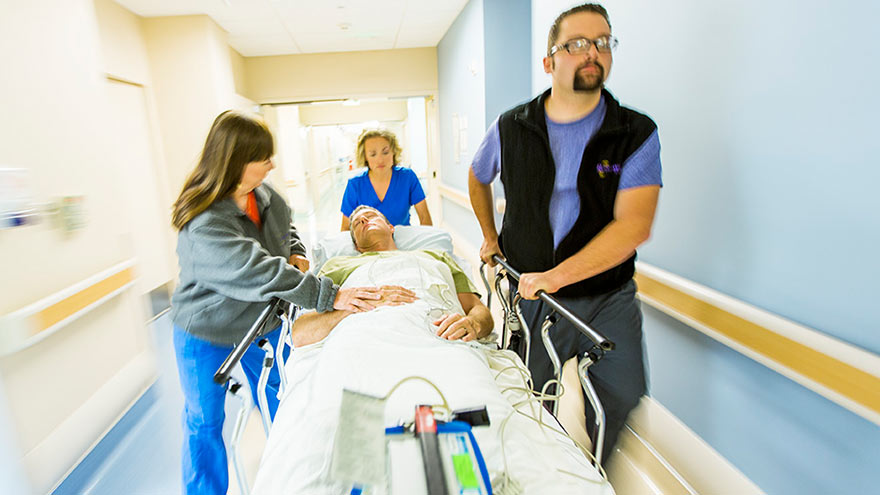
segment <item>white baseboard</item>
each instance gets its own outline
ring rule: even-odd
[[[609,476],[619,495],[638,491],[665,494],[731,494],[741,495],[762,494],[761,489],[658,402],[649,397],[643,397],[641,403],[630,415],[627,422],[628,429],[621,432],[615,453],[611,457],[608,468]]]

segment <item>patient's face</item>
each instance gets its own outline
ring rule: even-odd
[[[351,229],[358,249],[365,248],[375,243],[376,240],[391,239],[393,232],[393,226],[378,211],[370,209],[365,209],[360,211],[351,218]]]

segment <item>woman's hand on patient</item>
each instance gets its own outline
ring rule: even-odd
[[[364,287],[339,290],[333,307],[337,310],[346,310],[356,312],[363,312],[372,310],[382,306],[396,306],[414,302],[417,298],[414,292],[401,286],[386,285],[379,287]]]
[[[433,325],[438,326],[437,335],[442,338],[449,340],[461,340],[466,342],[475,340],[477,338],[479,331],[478,325],[470,318],[457,313],[453,313],[434,320]]]
[[[386,285],[379,288],[382,297],[375,304],[376,307],[388,305],[391,306],[396,306],[411,303],[418,299],[413,291],[401,286],[391,285]]]
[[[358,312],[370,311],[378,306],[378,302],[382,297],[381,289],[374,287],[360,287],[356,288],[340,289],[337,293],[333,306],[334,310],[344,310]]]
[[[310,262],[305,256],[294,254],[289,257],[289,263],[295,267],[299,270],[304,273],[308,271],[310,267]]]

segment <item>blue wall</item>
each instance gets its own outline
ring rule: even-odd
[[[689,427],[769,494],[789,494],[874,493],[880,481],[879,466],[880,428],[745,356],[658,311],[643,304],[649,365],[651,373],[651,394]]]
[[[531,52],[530,40],[531,18],[531,0],[483,0],[484,8],[485,72],[485,124],[487,128],[500,113],[530,98],[531,90],[530,72]]]
[[[880,179],[880,141],[876,136],[880,80],[880,46],[875,35],[880,6],[871,2],[719,1],[672,0],[665,3],[606,1],[615,34],[621,39],[608,87],[627,105],[647,111],[659,123],[665,179],[653,239],[640,250],[640,259],[861,347],[880,353],[875,283],[880,277],[880,263],[875,253],[880,242],[880,196],[875,191]],[[868,493],[880,484],[880,428],[741,355],[648,308],[645,325],[651,369],[652,394],[769,494]]]
[[[880,267],[875,253],[880,242],[880,198],[874,185],[880,181],[880,140],[876,138],[880,80],[880,44],[876,38],[876,20],[880,15],[880,4],[868,2],[723,1],[706,4],[697,1],[677,0],[656,5],[617,1],[608,5],[621,44],[609,86],[627,103],[647,109],[660,125],[665,181],[654,240],[642,252],[642,259],[761,307],[880,354],[878,319],[869,309],[875,304]]]
[[[530,0],[471,0],[459,15],[438,46],[439,108],[442,182],[446,185],[466,192],[468,170],[475,152],[482,140],[487,128],[501,112],[529,98],[531,87],[529,67],[531,7]],[[483,239],[473,212],[445,199],[443,206],[445,221],[456,228],[470,243],[479,246]],[[453,150],[453,114],[467,119],[466,137],[461,141],[466,144],[456,164]]]
[[[484,43],[483,30],[483,0],[471,0],[461,12],[438,45],[439,112],[440,126],[441,176],[443,184],[463,191],[467,191],[467,171],[474,152],[482,139],[485,129]],[[453,141],[453,114],[468,121],[465,152],[460,154],[458,164],[455,159]]]
[[[485,100],[485,124],[487,129],[501,113],[531,98],[530,64],[532,60],[529,34],[531,29],[531,0],[484,0],[485,76],[486,85]],[[503,186],[499,177],[494,182],[494,195],[495,199],[504,197]],[[495,210],[496,225],[500,226],[503,216]],[[482,234],[478,240],[482,243]]]
[[[866,3],[783,0],[779,2],[673,0],[661,3],[605,1],[620,43],[608,87],[627,105],[648,112],[659,123],[665,181],[652,240],[639,251],[642,260],[876,353],[880,351],[880,334],[872,308],[880,265],[872,254],[880,242],[880,196],[872,190],[880,178],[880,145],[872,117],[880,111],[879,44],[873,35],[880,6]],[[654,310],[644,308],[652,395],[769,494],[868,493],[880,486],[880,428],[782,376]],[[494,41],[516,31],[491,22],[504,17],[499,2],[473,0],[439,46],[441,98],[441,138],[451,151],[449,115],[480,103],[467,91],[477,91],[458,67],[480,50],[485,59],[485,86],[479,94],[485,106],[485,126],[502,109],[517,103],[492,100],[505,89],[505,78],[493,74],[506,69]],[[542,54],[551,18],[571,3],[566,0],[533,0],[531,45]],[[466,163],[452,170],[444,154],[444,183],[465,188]],[[531,57],[533,94],[545,88],[550,79],[540,73],[538,55]],[[479,40],[476,3],[483,5],[484,45],[475,44]],[[470,217],[457,210],[450,218],[463,223]],[[472,223],[461,230],[475,236]]]

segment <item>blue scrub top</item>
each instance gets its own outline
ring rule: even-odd
[[[365,205],[374,207],[384,215],[392,225],[410,225],[410,207],[425,199],[425,194],[415,173],[411,169],[398,166],[394,166],[390,183],[384,199],[380,201],[369,179],[367,170],[349,179],[342,202],[341,211],[345,216],[350,217],[356,206]]]

